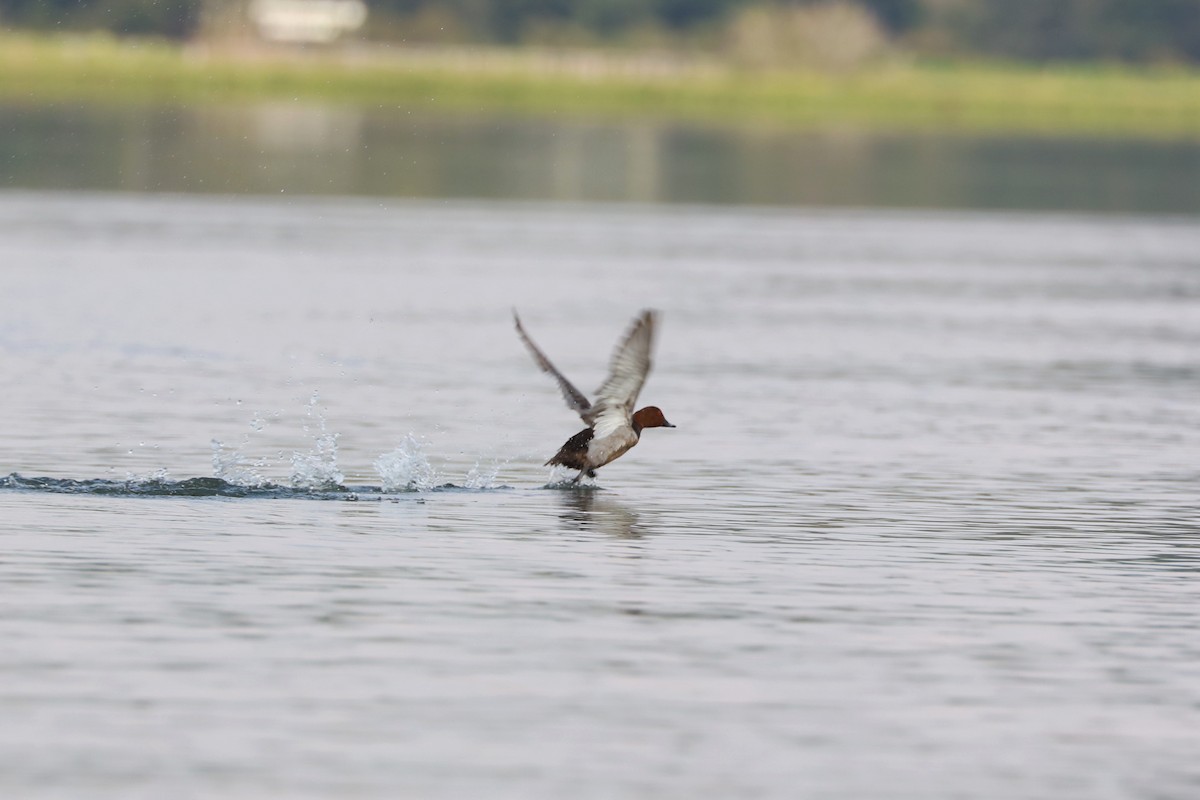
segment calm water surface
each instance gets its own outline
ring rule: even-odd
[[[431,114],[426,110],[281,101],[241,105],[184,106],[0,104],[0,187],[208,193],[296,194],[628,202],[1080,211],[1200,214],[1200,142],[886,133],[839,128],[805,130],[649,122],[616,122]]]
[[[248,199],[0,192],[0,358],[6,378],[1,410],[0,549],[0,794],[6,797],[1189,798],[1200,794],[1200,223],[1178,219],[323,199]],[[657,364],[642,398],[663,407],[678,429],[649,431],[635,451],[601,471],[597,490],[555,490],[542,463],[579,425],[512,334],[510,306],[559,365],[586,390],[599,383],[613,341],[640,306],[664,309]]]

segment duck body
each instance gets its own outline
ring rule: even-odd
[[[588,427],[573,436],[543,465],[561,465],[594,476],[595,469],[608,463],[626,452],[634,446],[640,437],[632,437],[619,433],[602,440],[595,439],[594,428]]]
[[[649,371],[656,312],[647,309],[638,316],[613,353],[607,378],[596,393],[596,402],[592,403],[561,374],[529,337],[514,311],[516,330],[540,367],[555,378],[569,407],[576,411],[588,426],[567,440],[546,465],[558,465],[580,470],[574,482],[586,475],[594,478],[596,470],[624,454],[638,443],[643,429],[651,427],[674,427],[657,407],[649,406],[633,412],[633,406]]]
[[[557,454],[547,461],[543,465],[559,465],[578,470],[593,477],[596,469],[618,458],[638,443],[641,436],[628,430],[620,430],[601,439],[595,438],[595,429],[589,427],[572,436],[560,449]]]

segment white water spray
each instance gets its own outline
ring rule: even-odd
[[[314,424],[316,429],[313,448],[306,452],[294,452],[291,459],[291,483],[295,488],[306,489],[331,489],[340,486],[345,479],[337,464],[337,441],[339,434],[328,432],[324,411],[318,406],[319,396],[315,391],[309,401],[306,414],[310,422],[304,424],[304,431],[310,435],[314,434]]]
[[[480,490],[494,488],[501,468],[508,462],[493,459],[490,464],[485,466],[478,460],[467,474],[464,484],[464,488]]]
[[[382,488],[385,492],[406,491],[419,491],[431,489],[436,485],[436,476],[431,464],[424,453],[422,443],[410,432],[394,451],[380,456],[373,464],[382,481]]]
[[[243,435],[241,443],[236,447],[229,447],[215,438],[211,440],[213,476],[234,485],[254,488],[269,485],[269,481],[262,472],[269,464],[264,458],[250,459],[243,454],[248,448],[252,434],[262,432],[268,423],[261,414],[256,413],[249,423],[252,432]]]

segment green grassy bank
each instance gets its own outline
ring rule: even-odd
[[[882,129],[929,129],[979,132],[1144,137],[1200,141],[1200,71],[1108,68],[1037,69],[1005,65],[893,65],[845,74],[806,72],[750,73],[715,64],[630,57],[494,51],[382,51],[333,53],[209,52],[160,43],[119,41],[101,37],[38,37],[0,33],[0,100],[10,103],[84,100],[94,102],[218,102],[289,98],[456,111],[572,115],[586,117],[638,117],[789,126],[850,125]]]

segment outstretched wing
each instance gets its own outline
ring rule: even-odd
[[[596,426],[596,435],[598,439],[620,426],[631,424],[632,410],[650,369],[654,332],[658,314],[653,310],[644,310],[634,321],[622,340],[618,344],[611,357],[608,376],[596,393],[596,402],[592,404],[590,414]]]
[[[525,331],[515,309],[513,313],[517,333],[542,371],[548,373],[556,380],[568,406],[579,414],[586,424],[590,425],[593,420],[591,404],[583,394],[563,376],[531,339]]]

